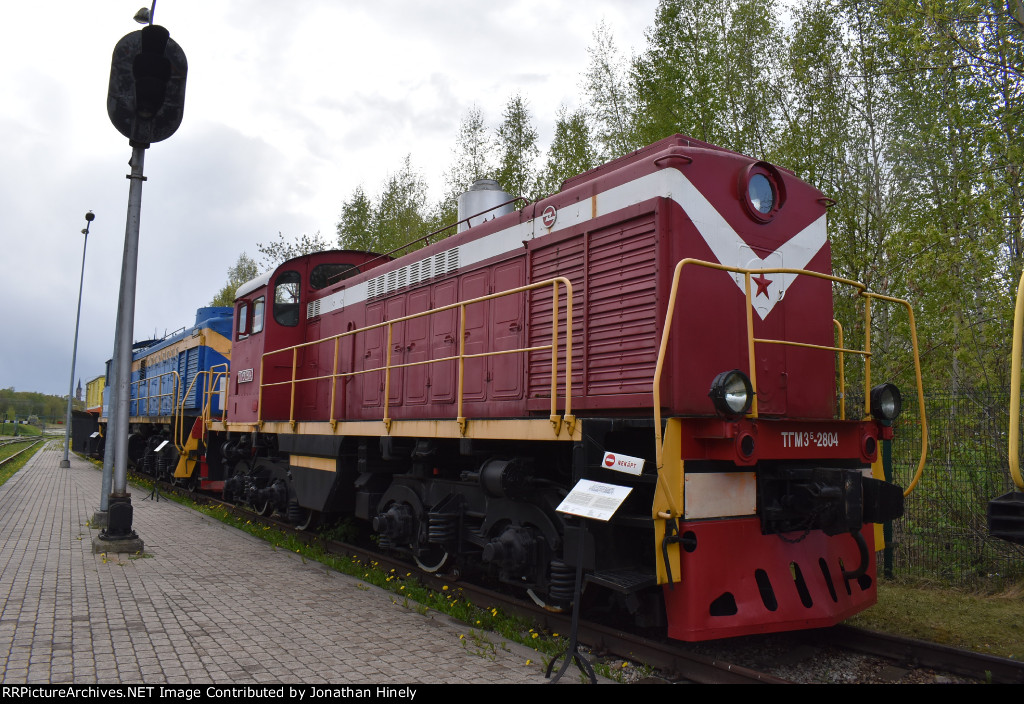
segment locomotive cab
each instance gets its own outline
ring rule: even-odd
[[[306,409],[316,404],[319,389],[311,384],[296,384],[293,395],[290,382],[293,377],[293,368],[306,377],[315,376],[320,369],[317,345],[303,346],[306,342],[320,339],[319,321],[308,315],[307,304],[315,309],[312,298],[327,296],[343,301],[348,278],[388,261],[389,257],[366,252],[346,251],[328,251],[289,261],[239,287],[236,293],[231,404],[228,415],[230,421],[243,423],[261,420],[287,420],[288,400],[297,397],[296,409]],[[260,383],[267,385],[264,409],[271,409],[271,415],[260,415]],[[269,354],[299,346],[294,354]]]

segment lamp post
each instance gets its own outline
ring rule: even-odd
[[[84,279],[84,271],[87,242],[90,226],[95,217],[92,211],[88,211],[85,215],[87,226],[81,231],[84,236],[82,263],[80,279],[80,286],[76,316],[76,323],[72,356],[71,375],[67,405],[65,425],[64,456],[60,463],[60,468],[70,468],[69,458],[72,406],[74,389],[75,371],[82,295]]]

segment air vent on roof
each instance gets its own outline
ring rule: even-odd
[[[372,279],[367,284],[367,294],[369,299],[389,294],[404,287],[416,285],[432,278],[450,273],[457,270],[459,266],[459,251],[457,247],[415,262]]]

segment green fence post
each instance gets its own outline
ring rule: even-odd
[[[883,537],[885,545],[883,552],[883,575],[887,578],[893,578],[893,558],[894,552],[892,544],[893,529],[891,520],[883,522]],[[893,478],[892,471],[892,440],[881,440],[882,454],[883,475],[887,482],[892,482]]]

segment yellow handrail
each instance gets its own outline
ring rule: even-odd
[[[1009,413],[1009,437],[1008,458],[1011,477],[1017,489],[1024,490],[1024,479],[1021,474],[1019,451],[1019,429],[1022,344],[1022,333],[1024,333],[1024,273],[1018,286],[1015,309],[1012,346],[1010,400]]]
[[[572,284],[567,277],[555,277],[550,279],[408,315],[351,330],[329,337],[263,353],[261,361],[256,423],[263,424],[263,390],[270,387],[289,386],[289,423],[295,428],[295,388],[298,383],[331,380],[331,404],[329,422],[336,427],[335,402],[338,379],[384,371],[385,377],[382,420],[389,432],[392,419],[389,414],[391,370],[452,361],[457,361],[457,420],[464,434],[467,421],[464,412],[464,366],[466,360],[493,356],[551,350],[552,355],[550,420],[557,436],[564,421],[571,431],[575,420],[571,413],[573,305]],[[465,350],[466,308],[474,304],[546,287],[552,288],[552,328],[550,344],[469,354]],[[393,325],[455,309],[459,309],[459,354],[441,358],[396,364],[391,363]],[[340,339],[386,327],[387,349],[384,366],[339,373]],[[298,351],[303,348],[334,342],[332,374],[297,379]],[[565,321],[565,388],[564,413],[558,414],[558,373],[560,286],[565,288],[566,306]],[[289,380],[264,383],[264,373],[269,357],[292,352],[292,370]]]
[[[918,406],[921,428],[921,456],[913,478],[910,484],[904,491],[904,496],[908,495],[918,484],[922,475],[928,449],[927,430],[927,421],[925,409],[923,387],[915,318],[912,307],[905,300],[866,291],[861,293],[868,301],[872,298],[902,305],[907,311],[909,323],[914,361]],[[866,387],[865,398],[865,414],[870,413],[870,389]],[[866,333],[871,332],[867,328]]]
[[[184,411],[185,401],[189,396],[197,381],[206,372],[201,372],[194,375],[189,387],[183,395],[176,409],[177,419],[175,424],[177,431],[175,439],[175,445],[180,454],[184,449]]]
[[[844,351],[838,352],[839,370],[838,377],[839,383],[840,420],[845,420],[845,376]],[[836,329],[837,341],[837,345],[840,350],[844,347],[844,332],[843,327],[837,319],[832,319]]]
[[[902,304],[908,311],[913,351],[922,437],[922,452],[914,478],[904,494],[909,494],[919,481],[927,455],[927,427],[915,321],[911,307],[906,301],[868,291],[865,285],[855,281],[805,269],[775,268],[751,269],[724,265],[692,258],[679,261],[674,270],[668,304],[653,382],[654,427],[656,447],[656,462],[659,472],[664,466],[664,447],[662,433],[660,386],[682,270],[687,264],[744,275],[745,281],[746,322],[750,381],[756,391],[755,344],[776,344],[834,352],[841,356],[847,353],[862,355],[865,360],[865,416],[870,415],[870,372],[871,350],[870,306],[871,298]],[[852,287],[865,301],[865,350],[848,349],[843,346],[841,327],[838,347],[825,346],[784,340],[755,338],[753,334],[753,306],[751,294],[751,274],[789,274],[817,278]],[[748,417],[758,418],[756,393]],[[840,411],[845,416],[845,400]]]
[[[221,382],[227,383],[229,374],[229,366],[226,362],[218,365],[213,365],[208,372],[203,372],[209,374],[209,382],[204,396],[204,400],[202,416],[204,420],[204,424],[208,424],[212,418],[212,403],[214,394],[219,393],[218,388]],[[223,402],[220,411],[222,417],[226,412],[226,408],[223,408]],[[224,393],[226,401],[227,388],[225,386]]]
[[[175,412],[175,405],[177,401],[177,394],[180,383],[180,377],[177,371],[168,371],[160,374],[155,377],[150,377],[136,380],[130,383],[136,387],[136,392],[133,400],[137,403],[137,409],[144,399],[146,403],[146,413],[138,413],[139,416],[146,415],[151,415],[149,411],[150,403],[152,399],[162,399],[166,397],[172,397],[170,417],[173,417]],[[153,381],[158,381],[158,388],[162,388],[164,383],[162,379],[166,376],[170,376],[173,380],[172,391],[168,392],[159,392],[155,395],[149,393],[148,388],[148,384]],[[140,385],[147,384],[147,392],[145,396],[142,395]]]
[[[208,370],[199,371],[193,377],[188,388],[175,409],[176,417],[176,430],[175,445],[179,452],[183,452],[185,445],[185,433],[191,431],[190,427],[187,432],[184,427],[184,412],[186,400],[190,395],[197,382],[203,378],[209,378],[203,392],[200,415],[203,422],[205,440],[205,430],[210,418],[211,411],[213,390],[219,379],[227,376],[228,370],[227,362],[213,366]],[[224,371],[216,371],[222,368]]]

